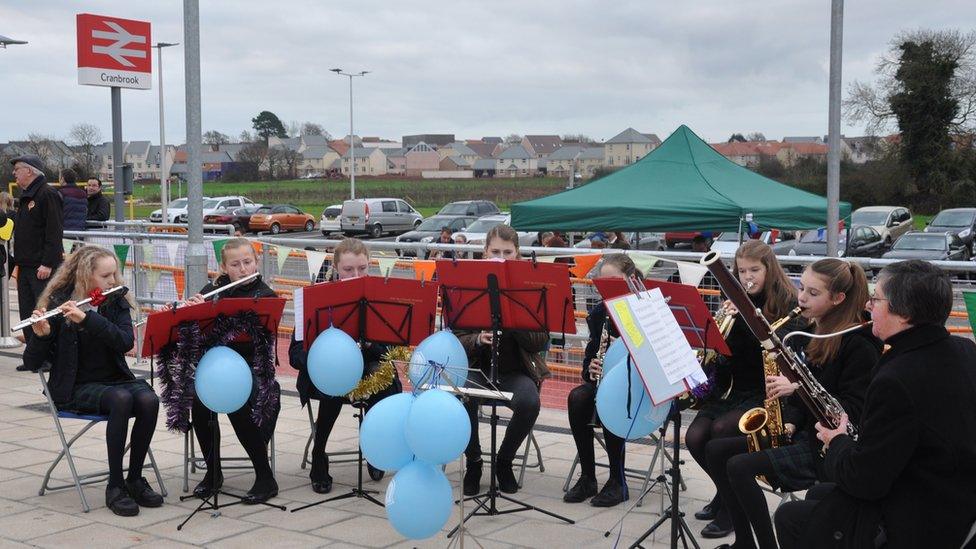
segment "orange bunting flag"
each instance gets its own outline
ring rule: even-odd
[[[185,271],[173,271],[174,282],[178,299],[183,299],[186,284]]]
[[[415,273],[415,279],[420,280],[428,281],[432,280],[436,267],[435,261],[423,260],[418,260],[413,262]]]
[[[251,243],[256,255],[260,257],[262,253],[262,243],[258,241],[252,241]]]
[[[581,255],[573,256],[576,265],[572,267],[569,270],[572,275],[577,278],[583,278],[596,264],[602,256],[602,254],[589,254],[585,255]]]

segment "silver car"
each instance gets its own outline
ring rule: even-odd
[[[387,233],[397,234],[412,230],[422,222],[423,218],[415,209],[402,199],[390,198],[370,198],[364,199],[347,200],[343,203],[340,216],[340,228],[343,233],[348,236],[365,233],[374,238],[378,238]]]

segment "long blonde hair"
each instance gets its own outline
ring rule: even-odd
[[[60,303],[50,304],[51,296],[67,294],[69,300],[79,300],[89,297],[90,292],[96,287],[92,284],[96,263],[104,257],[112,258],[116,265],[113,286],[122,286],[124,282],[115,254],[105,249],[96,246],[88,245],[76,249],[56,271],[38,300],[37,307],[48,309],[62,305]],[[130,294],[125,295],[131,306],[136,306]]]

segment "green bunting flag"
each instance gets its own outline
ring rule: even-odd
[[[75,241],[68,239],[62,239],[63,250],[65,254],[67,254],[71,253],[71,251],[74,245]]]
[[[223,239],[217,240],[212,241],[212,243],[214,250],[215,257],[218,264],[221,262],[221,253],[223,248],[228,241],[228,239]]]
[[[148,291],[150,294],[154,293],[159,280],[163,273],[163,271],[156,269],[148,269],[146,272],[146,278],[148,286]]]
[[[123,274],[126,264],[126,260],[129,253],[130,245],[126,244],[116,244],[113,246],[116,257],[119,259],[120,269]]]
[[[291,251],[291,248],[284,246],[276,246],[277,259],[278,271],[279,275],[283,273],[283,267],[289,256]]]
[[[976,292],[972,291],[963,291],[962,293],[966,307],[970,324],[975,333],[976,331]]]

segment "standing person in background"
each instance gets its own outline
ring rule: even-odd
[[[86,221],[88,213],[88,195],[85,189],[78,187],[76,183],[77,177],[74,171],[66,168],[61,175],[61,187],[57,189],[62,198],[63,230],[81,231],[86,229]]]
[[[62,203],[60,194],[46,182],[42,162],[36,155],[24,155],[11,160],[16,183],[21,190],[20,201],[14,228],[15,246],[15,264],[18,268],[17,285],[19,312],[22,320],[30,316],[53,271],[61,264],[63,253]],[[17,367],[17,371],[37,371],[23,364]],[[29,341],[34,334],[30,331],[24,331],[24,337]]]
[[[87,220],[92,221],[106,221],[110,219],[110,214],[111,208],[109,199],[102,194],[102,184],[101,180],[97,178],[92,178],[87,181],[86,189],[88,197],[87,200]]]
[[[439,244],[453,244],[454,242],[452,236],[453,232],[449,227],[445,226],[440,229],[439,237],[436,243]],[[427,259],[451,259],[455,258],[455,252],[452,250],[435,250],[430,253]]]

